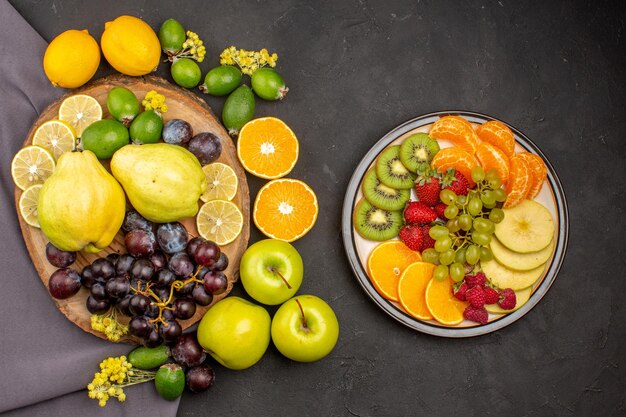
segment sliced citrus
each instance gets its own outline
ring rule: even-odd
[[[232,200],[237,193],[238,181],[236,174],[231,167],[225,164],[216,162],[203,166],[203,170],[207,179],[207,188],[204,194],[200,197],[203,202],[214,200]]]
[[[243,215],[237,206],[233,203],[229,201],[217,200],[206,202],[200,209],[196,218],[196,223],[199,234],[204,238],[213,241],[221,246],[229,243],[235,240],[241,232],[243,225]]]
[[[452,291],[454,282],[449,277],[442,281],[437,280],[433,278],[429,282],[426,287],[425,295],[427,308],[435,320],[444,325],[455,325],[461,323],[464,319],[463,312],[470,303],[461,301],[454,297]]]
[[[403,242],[396,240],[390,240],[382,243],[375,247],[369,256],[367,265],[369,278],[379,294],[386,299],[393,301],[398,301],[398,283],[403,272],[408,266],[416,262],[421,261],[421,256],[419,252],[409,249]]]
[[[11,168],[11,175],[17,187],[23,190],[35,184],[41,184],[53,173],[55,166],[55,162],[51,153],[39,146],[28,146],[19,150],[12,161]]]
[[[507,157],[511,157],[514,155],[515,143],[515,139],[513,133],[509,127],[500,121],[492,120],[494,121],[489,121],[479,126],[476,131],[477,134],[480,139],[497,147],[503,151]]]
[[[290,173],[297,161],[299,153],[299,143],[293,131],[282,120],[272,117],[264,117],[255,119],[245,124],[239,134],[237,145],[237,155],[244,168],[250,173],[261,178],[270,179],[280,178]]]
[[[400,303],[407,313],[416,318],[422,320],[430,320],[433,318],[426,304],[425,292],[428,284],[431,281],[435,265],[430,263],[422,262],[416,262],[407,267],[404,271],[398,284],[398,295]]]
[[[478,138],[471,125],[468,121],[458,116],[444,116],[435,122],[430,130],[429,134],[432,138],[447,140],[471,154],[473,155],[479,142]]]
[[[457,170],[463,174],[470,184],[470,186],[475,185],[471,178],[471,169],[479,164],[478,160],[471,154],[459,147],[450,147],[442,149],[436,154],[431,163],[432,167],[445,174],[447,170],[453,168]]]
[[[508,181],[509,173],[509,159],[502,150],[487,142],[483,142],[476,148],[476,156],[482,167],[485,172],[494,169],[498,172],[499,177],[503,184]]]
[[[532,184],[531,173],[530,169],[526,161],[517,155],[510,158],[510,164],[509,177],[505,189],[507,193],[507,198],[503,205],[504,208],[510,208],[515,206],[522,202],[526,197]]]
[[[73,128],[68,123],[57,120],[51,120],[42,124],[35,132],[33,137],[32,144],[41,147],[51,152],[56,161],[62,153],[71,151],[75,149],[76,136]]]
[[[38,219],[38,215],[37,210],[39,193],[43,185],[41,184],[36,184],[24,190],[19,200],[19,210],[21,215],[28,225],[39,228],[40,226]]]
[[[102,108],[96,99],[87,95],[74,95],[65,99],[61,104],[59,110],[59,120],[66,122],[74,129],[77,137],[80,137],[85,128],[94,122],[102,119]]]
[[[268,237],[291,242],[305,235],[313,226],[317,218],[319,208],[316,195],[308,185],[301,181],[293,179],[277,179],[269,182],[259,190],[255,200],[253,212],[253,220],[260,231]]]
[[[532,179],[531,185],[525,199],[533,199],[540,191],[547,176],[547,168],[542,158],[538,155],[527,152],[520,152],[515,155],[526,161],[530,170]]]

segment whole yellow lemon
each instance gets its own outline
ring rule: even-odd
[[[160,43],[153,29],[144,21],[136,17],[123,15],[105,24],[105,29],[101,38],[101,45],[103,53],[108,62],[118,71],[124,74],[132,76],[145,75],[155,70],[158,65],[161,54]]]
[[[67,30],[56,37],[48,46],[44,55],[43,64],[44,70],[46,75],[53,85],[66,88],[75,88],[81,86],[91,79],[95,73],[100,63],[100,51],[97,41],[85,30]]]

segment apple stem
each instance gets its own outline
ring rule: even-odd
[[[294,299],[297,304],[301,312],[302,318],[302,325],[304,329],[304,330],[309,331],[309,328],[306,319],[303,309],[303,308],[299,300],[298,299]]]
[[[287,287],[289,289],[293,288],[291,286],[281,273],[274,267],[268,267],[268,270],[273,273],[278,275],[283,281]]]

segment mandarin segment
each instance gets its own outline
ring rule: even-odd
[[[480,164],[478,160],[471,154],[459,147],[451,147],[447,148],[441,149],[433,159],[431,163],[432,167],[436,169],[444,175],[447,171],[447,170],[452,168],[457,170],[463,174],[470,184],[470,186],[474,186],[474,183],[471,178],[471,169]]]
[[[471,154],[473,155],[478,144],[478,139],[470,123],[466,120],[458,116],[445,116],[442,117],[434,123],[429,133],[430,136],[437,139],[447,140]]]
[[[527,152],[521,152],[516,154],[516,156],[520,157],[527,163],[531,173],[532,181],[531,185],[525,199],[534,199],[540,191],[547,176],[547,168],[542,158],[538,155]]]
[[[461,301],[454,297],[453,292],[453,286],[454,282],[449,277],[442,281],[431,279],[427,285],[425,295],[427,308],[435,320],[444,325],[456,325],[464,321],[463,312],[470,303]]]
[[[433,318],[426,304],[425,292],[426,288],[432,277],[435,266],[434,264],[423,262],[416,262],[407,267],[402,274],[398,284],[398,295],[401,305],[410,316],[422,320],[430,320]]]
[[[500,121],[492,120],[481,125],[477,128],[476,133],[480,139],[497,147],[503,151],[507,157],[513,157],[515,150],[515,139],[513,133],[509,127]]]
[[[482,167],[485,172],[494,169],[498,172],[499,177],[503,184],[508,181],[509,173],[509,159],[502,150],[487,142],[483,142],[477,147],[476,156]]]
[[[523,201],[530,190],[531,184],[531,172],[527,163],[523,158],[516,155],[510,159],[510,164],[509,177],[505,189],[507,193],[507,198],[503,206],[505,208],[509,208],[514,207]]]
[[[379,294],[386,299],[392,301],[398,301],[398,283],[402,274],[409,265],[421,261],[420,253],[409,249],[403,242],[396,240],[380,243],[370,254],[367,263],[368,275],[373,285]]]

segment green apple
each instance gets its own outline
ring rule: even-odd
[[[271,319],[266,309],[238,297],[226,297],[211,307],[203,317],[198,327],[197,336],[199,342],[203,349],[224,366],[230,369],[239,370],[249,368],[260,360],[269,345]]]
[[[338,340],[339,326],[337,318],[330,306],[320,298],[310,295],[300,295],[285,302],[275,313],[271,326],[271,335],[273,343],[283,355],[293,360],[301,362],[311,362],[321,359],[330,353]]]
[[[255,243],[246,250],[241,259],[240,266],[240,279],[246,291],[254,300],[267,305],[276,305],[284,302],[295,295],[301,285],[303,277],[303,262],[301,256],[293,246],[286,242],[274,239],[267,239]]]

